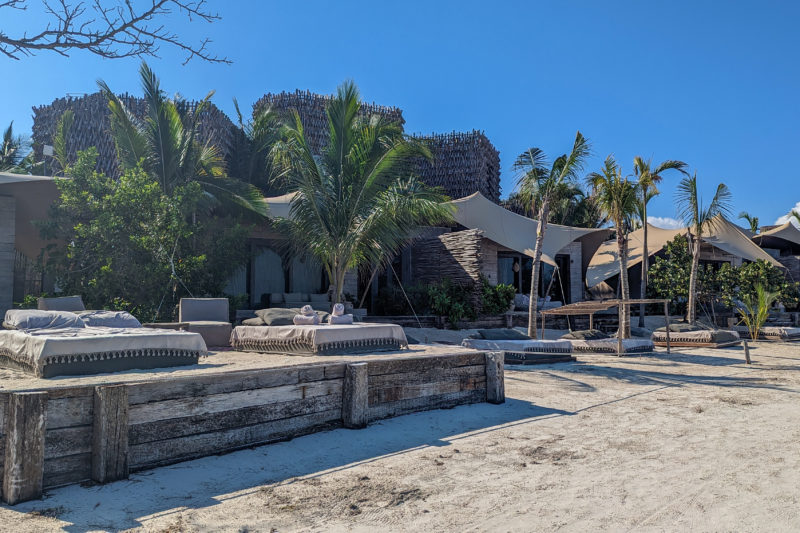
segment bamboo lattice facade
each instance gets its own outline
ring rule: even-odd
[[[279,112],[287,111],[292,109],[297,110],[302,122],[304,130],[314,152],[318,154],[327,142],[329,136],[326,109],[327,104],[333,97],[313,93],[306,91],[295,90],[295,92],[267,93],[252,106],[254,115],[268,106]],[[405,121],[399,108],[378,105],[374,103],[362,103],[360,112],[362,116],[380,115],[389,120],[403,125]]]
[[[110,132],[110,116],[106,99],[100,92],[78,97],[65,97],[54,100],[51,104],[34,107],[33,139],[37,160],[42,160],[42,145],[51,145],[58,121],[66,110],[72,110],[74,114],[74,121],[67,139],[69,153],[73,159],[77,152],[93,146],[98,150],[97,170],[112,176],[118,175],[116,150]],[[230,157],[236,128],[227,115],[211,103],[203,113],[199,123],[199,141],[214,144],[226,160]],[[126,94],[120,96],[121,101],[136,116],[141,118],[147,113],[144,99]],[[186,102],[186,109],[178,109],[183,112],[193,113],[198,102]]]
[[[470,132],[454,132],[447,134],[436,134],[428,136],[418,136],[417,138],[427,143],[433,155],[433,162],[421,161],[419,167],[420,176],[428,185],[442,188],[449,197],[457,199],[479,192],[494,202],[499,202],[500,194],[500,164],[499,153],[483,132],[474,130]]]

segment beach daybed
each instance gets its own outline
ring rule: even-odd
[[[568,341],[554,340],[542,340],[532,339],[519,331],[511,329],[488,329],[479,331],[474,335],[465,339],[461,342],[463,347],[486,351],[503,351],[505,364],[543,364],[557,362],[567,362],[576,360],[572,356],[572,346]]]
[[[244,325],[235,327],[231,335],[231,345],[235,350],[263,353],[278,353],[316,355],[345,355],[386,351],[395,351],[409,346],[402,326],[391,324],[363,323],[342,325],[322,323],[318,325]]]
[[[618,354],[620,346],[617,338],[609,336],[597,330],[583,330],[571,332],[562,336],[561,339],[570,343],[574,352],[583,353]],[[650,339],[632,338],[627,339],[622,339],[622,350],[620,355],[638,353],[646,353],[654,351],[654,344]]]
[[[736,331],[717,329],[706,329],[699,327],[686,324],[671,324],[670,327],[669,341],[671,346],[682,347],[696,347],[721,348],[735,346],[741,343],[740,335]],[[651,336],[653,343],[658,346],[666,346],[666,327],[662,327],[655,330]]]
[[[129,313],[110,311],[85,311],[81,316],[70,312],[27,310],[9,310],[0,333],[0,364],[32,373],[39,377],[94,374],[134,369],[147,369],[196,364],[200,355],[205,355],[208,350],[200,334],[178,331],[143,328]]]
[[[800,328],[796,327],[768,326],[763,326],[759,331],[758,340],[762,340],[784,342],[791,342],[800,341]],[[734,326],[732,329],[740,335],[740,337],[750,339],[751,337],[749,330],[746,326]]]

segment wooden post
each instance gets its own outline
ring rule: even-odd
[[[544,340],[545,338],[545,319],[546,315],[543,313],[542,312],[541,331],[541,339]]]
[[[94,387],[92,462],[92,479],[97,482],[104,483],[128,478],[129,473],[128,456],[128,391],[126,385],[111,385]]]
[[[622,341],[623,337],[623,333],[622,328],[623,322],[624,304],[620,302],[618,305],[618,325],[617,338],[618,336],[617,345],[618,350],[616,355],[621,356],[623,352],[623,343]]]
[[[5,434],[5,458],[3,476],[3,501],[10,505],[29,500],[36,499],[42,496],[46,416],[48,395],[46,392],[29,392],[25,393],[11,393],[8,398]]]
[[[666,328],[665,332],[666,340],[666,349],[668,355],[670,352],[670,334],[669,311],[669,303],[664,301],[665,324]]]
[[[343,406],[342,411],[343,425],[348,428],[363,428],[367,426],[368,422],[368,363],[352,363],[346,365],[343,388]]]
[[[745,354],[745,358],[746,364],[751,364],[750,354],[749,349],[748,341],[747,340],[743,340],[743,345]]]
[[[504,352],[486,352],[486,374],[487,402],[494,404],[501,404],[505,402],[504,374]]]
[[[593,314],[595,313],[590,313],[589,316],[589,328],[590,330],[594,329],[593,318]]]

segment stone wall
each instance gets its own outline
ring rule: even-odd
[[[16,202],[14,197],[8,196],[0,196],[0,314],[5,315],[5,311],[12,307],[13,288],[14,280],[15,248],[15,210]]]
[[[424,283],[435,282],[447,277],[456,284],[470,285],[478,281],[482,270],[482,232],[478,230],[466,230],[458,232],[447,233],[434,238],[422,239],[415,243],[412,250],[413,260],[413,280]]]

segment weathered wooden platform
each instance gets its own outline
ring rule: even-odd
[[[3,501],[10,504],[41,497],[43,489],[84,481],[107,482],[126,478],[130,472],[287,439],[334,427],[364,428],[369,422],[413,412],[479,402],[504,402],[503,355],[452,348],[415,347],[411,350],[371,356],[331,357],[276,356],[222,352],[213,354],[194,367],[56,379],[36,379],[10,371],[3,371],[0,394],[0,461]]]

